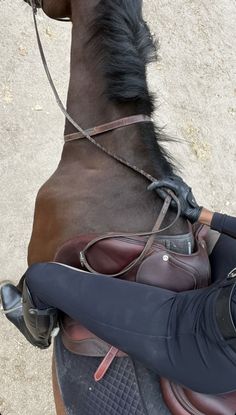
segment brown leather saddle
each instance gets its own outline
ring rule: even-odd
[[[123,279],[160,287],[176,291],[182,291],[196,289],[208,286],[210,282],[210,267],[205,239],[206,233],[206,227],[200,227],[194,236],[190,235],[186,236],[168,237],[158,236],[153,245],[151,250],[142,262],[123,275]],[[161,385],[164,399],[172,414],[177,415],[236,415],[236,393],[219,396],[212,396],[195,393],[165,379],[161,379]],[[116,274],[127,266],[139,256],[142,251],[146,241],[145,237],[125,237],[115,238],[101,240],[90,248],[86,255],[89,263],[98,273],[109,274]],[[98,381],[104,377],[115,357],[126,356],[123,352],[101,340],[85,328],[77,321],[72,320],[68,316],[64,316],[61,321],[62,339],[66,348],[73,353],[84,356],[103,357],[102,362],[94,375],[94,379]],[[98,235],[81,235],[67,242],[60,248],[55,257],[55,261],[82,269],[81,260],[81,253],[87,244]],[[195,246],[193,252],[187,253],[194,240]],[[187,247],[182,243],[187,240]]]

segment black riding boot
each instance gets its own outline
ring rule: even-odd
[[[31,344],[42,349],[48,348],[51,343],[51,337],[56,335],[58,332],[57,324],[58,320],[58,313],[56,309],[52,308],[41,310],[35,308],[31,295],[25,282],[24,282],[22,294],[13,284],[6,282],[0,288],[0,292],[3,311],[10,322],[14,324]]]

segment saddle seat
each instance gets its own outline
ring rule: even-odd
[[[204,228],[200,228],[193,237],[192,233],[175,237],[162,237],[154,242],[152,249],[140,264],[122,276],[125,280],[157,286],[176,291],[185,291],[205,287],[210,284],[210,267],[205,239],[206,233]],[[177,415],[236,415],[236,393],[213,397],[192,392],[163,378],[161,384],[164,399],[172,414]],[[145,237],[130,237],[114,238],[101,240],[90,248],[86,253],[86,257],[91,267],[99,273],[112,275],[119,272],[139,256],[142,251],[146,241]],[[126,356],[123,352],[101,340],[81,325],[79,321],[75,321],[65,315],[61,320],[62,340],[65,346],[70,352],[84,356],[103,357],[102,362],[94,375],[95,380],[99,381],[103,378],[115,357]],[[83,269],[81,262],[81,253],[90,241],[98,236],[94,234],[90,235],[81,235],[64,243],[53,260],[79,269]],[[194,252],[189,253],[189,246],[194,246]]]

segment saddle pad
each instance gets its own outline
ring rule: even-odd
[[[226,394],[218,395],[208,395],[197,393],[183,387],[165,379],[161,379],[161,386],[164,398],[166,403],[170,410],[173,415],[236,415],[236,392]]]
[[[102,360],[98,358],[79,356],[69,352],[63,345],[60,334],[56,338],[54,344],[54,350],[56,361],[56,365],[57,379],[65,407],[67,415],[171,415],[162,398],[158,376],[145,368],[141,364],[134,361],[129,357],[116,358],[106,375],[100,382],[95,382],[92,375]]]

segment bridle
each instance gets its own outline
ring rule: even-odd
[[[33,9],[35,13],[36,15],[37,13],[37,8],[39,8],[43,9],[43,0],[28,0],[31,4],[31,6]],[[54,20],[55,20],[63,22],[71,22],[70,18],[54,18]]]
[[[146,178],[150,182],[152,183],[157,181],[157,179],[148,173],[107,149],[100,143],[96,141],[93,137],[119,128],[138,123],[153,122],[151,118],[142,114],[123,118],[116,121],[98,126],[88,130],[84,130],[69,114],[63,104],[60,98],[50,73],[43,49],[39,33],[36,16],[37,14],[37,7],[36,0],[29,0],[31,4],[33,14],[33,18],[37,41],[43,65],[50,85],[59,107],[66,118],[75,128],[79,132],[65,136],[65,143],[81,139],[86,139],[110,157],[111,157],[121,164],[125,166]],[[176,223],[180,216],[181,210],[179,199],[177,197],[171,190],[166,189],[167,196],[163,204],[161,211],[155,224],[151,232],[134,233],[130,234],[126,233],[118,234],[110,233],[98,238],[97,238],[88,244],[81,253],[81,261],[89,271],[96,272],[88,263],[86,257],[86,251],[97,242],[103,239],[138,236],[147,236],[148,238],[143,250],[139,257],[118,274],[112,276],[117,276],[122,275],[138,264],[148,253],[158,233],[168,230]],[[172,200],[173,198],[178,207],[178,211],[175,218],[172,223],[164,228],[160,228],[163,222],[170,206]],[[55,19],[62,21],[70,21],[70,19]],[[39,5],[42,6],[43,0],[39,0]]]

